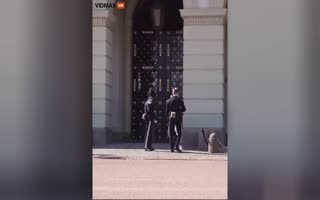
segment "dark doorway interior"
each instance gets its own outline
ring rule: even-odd
[[[147,96],[147,91],[152,86],[157,93],[158,110],[159,122],[156,129],[155,141],[167,141],[167,125],[165,113],[165,102],[170,96],[171,89],[176,86],[182,90],[183,84],[183,22],[178,9],[182,9],[182,0],[146,0],[140,2],[137,6],[134,16],[133,45],[133,53],[132,102],[132,131],[131,138],[135,140],[144,140],[145,124],[141,117],[143,113],[143,106]]]
[[[135,30],[151,30],[174,31],[183,30],[183,21],[180,14],[180,9],[183,9],[183,0],[141,0],[138,4],[136,8],[134,13],[133,26]],[[160,19],[160,25],[158,23]]]

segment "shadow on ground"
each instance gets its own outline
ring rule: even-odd
[[[206,151],[202,151],[189,149],[184,149],[181,153],[177,153],[175,152],[173,153],[180,154],[192,154],[207,155],[225,155],[225,153],[216,153],[210,154]],[[155,149],[155,152],[167,152],[172,153],[174,152],[170,152],[169,149]]]
[[[127,159],[125,157],[117,156],[109,154],[96,154],[92,157],[99,159],[112,159],[119,160],[123,160]]]
[[[118,156],[107,154],[96,154],[92,157],[95,159],[113,160],[132,160],[128,157],[124,157]],[[163,158],[159,157],[155,158],[150,157],[152,158],[144,157],[146,158],[142,158],[142,160],[169,160],[167,161],[174,160],[180,160],[187,161],[196,160],[198,159],[182,158]],[[215,159],[215,161],[225,161],[225,159]],[[203,159],[203,158],[200,160],[213,160],[211,159]]]
[[[97,145],[92,148],[95,149],[130,149],[135,150],[133,149],[139,150],[143,150],[144,148],[144,143],[111,143],[113,144],[101,145]],[[157,150],[155,151],[168,151],[170,150],[169,145],[170,144],[164,143],[155,143],[151,146]],[[197,149],[191,147],[187,147],[183,146],[183,149],[186,151],[194,151],[206,153],[208,151],[201,151]]]
[[[93,149],[144,149],[144,143],[138,143],[134,142],[136,143],[115,143],[104,145],[96,146],[95,145]],[[168,150],[169,148],[168,144],[164,143],[154,143],[153,146],[155,149]]]

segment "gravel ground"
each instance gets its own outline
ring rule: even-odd
[[[93,149],[93,185],[94,199],[227,199],[227,154],[209,154],[205,152],[193,151],[184,150],[184,153],[171,153],[165,144],[155,144],[156,151],[150,152],[146,152],[142,149],[144,145],[139,143],[132,144],[115,144]]]

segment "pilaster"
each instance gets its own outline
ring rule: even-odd
[[[113,100],[112,96],[113,80],[113,68],[112,64],[114,55],[113,54],[113,26],[115,17],[111,11],[107,10],[101,10],[93,9],[93,61],[92,65],[93,71],[93,120],[94,142],[96,145],[103,144],[107,143],[110,139],[109,135],[111,134],[112,124],[112,108]]]
[[[187,111],[184,117],[184,128],[195,129],[203,128],[224,129],[225,99],[225,54],[226,34],[225,30],[227,10],[225,7],[227,1],[184,1],[185,9],[180,11],[184,21],[184,97]]]

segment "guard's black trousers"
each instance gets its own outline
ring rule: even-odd
[[[178,149],[181,141],[182,133],[182,126],[181,128],[182,121],[181,119],[177,119],[173,118],[169,120],[168,133],[170,146],[171,150]],[[176,132],[175,130],[176,128]]]
[[[146,122],[146,126],[145,141],[145,149],[149,149],[152,148],[152,140],[155,129],[155,125],[154,120],[147,120]]]

